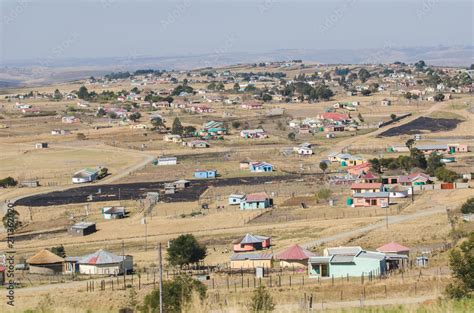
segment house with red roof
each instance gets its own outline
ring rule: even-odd
[[[251,110],[258,110],[263,109],[263,105],[261,103],[253,101],[249,102],[245,102],[240,106],[244,109]]]
[[[352,194],[359,193],[374,192],[378,192],[383,190],[383,186],[382,183],[355,183],[351,185],[351,190]]]
[[[371,167],[370,163],[366,162],[364,162],[364,163],[347,168],[348,173],[355,176],[363,175],[365,173],[369,172],[371,168]]]
[[[376,249],[379,253],[380,252],[388,254],[400,254],[409,256],[410,248],[394,242],[393,242],[383,245]]]
[[[326,112],[318,115],[317,118],[320,119],[336,122],[345,122],[350,121],[349,115],[341,113],[335,112]]]
[[[69,268],[78,268],[79,273],[83,274],[96,275],[119,275],[124,273],[128,273],[133,271],[133,256],[129,255],[116,255],[101,249],[97,251],[88,255],[82,257],[72,258],[70,260],[66,260],[66,262],[75,262],[79,266],[69,266]]]
[[[379,178],[379,176],[375,174],[371,173],[373,172],[363,173],[359,178],[358,181],[364,183],[376,183]]]
[[[273,202],[266,192],[262,192],[258,193],[247,194],[244,200],[240,202],[240,209],[242,210],[255,209],[263,209],[271,207],[273,204]]]
[[[308,258],[315,256],[315,254],[307,250],[296,244],[278,254],[276,257],[280,262],[280,267],[302,268],[306,268],[308,264]]]

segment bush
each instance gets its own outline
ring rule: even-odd
[[[464,298],[471,298],[474,290],[474,232],[471,232],[469,238],[465,241],[457,248],[451,250],[449,258],[449,264],[455,281],[446,287],[446,293],[449,297],[457,299]]]
[[[274,311],[275,307],[272,296],[264,286],[261,286],[254,290],[254,291],[249,308],[251,312],[270,312]]]
[[[232,122],[232,126],[235,130],[236,129],[240,128],[241,125],[240,121],[234,121]]]
[[[184,275],[177,277],[171,281],[163,281],[163,311],[169,313],[178,313],[182,312],[185,305],[189,303],[192,297],[193,293],[197,293],[201,301],[204,300],[207,290],[205,285],[201,282]],[[157,287],[149,294],[145,296],[144,303],[140,310],[142,312],[146,313],[159,312],[160,303],[159,298],[159,290]]]
[[[17,181],[13,178],[10,176],[0,180],[0,187],[6,188],[7,187],[15,186],[17,185]]]
[[[474,198],[470,198],[462,205],[461,210],[462,213],[467,214],[474,213]]]

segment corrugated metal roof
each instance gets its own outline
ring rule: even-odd
[[[333,255],[333,256],[330,261],[330,263],[353,263],[354,256],[350,255]]]
[[[231,260],[233,261],[242,260],[269,260],[273,259],[273,254],[270,253],[266,254],[246,253],[235,253],[231,256]]]
[[[310,257],[309,260],[310,263],[324,264],[328,264],[330,261],[332,257],[333,256],[313,256],[315,257]]]
[[[245,244],[260,243],[270,238],[270,237],[261,236],[257,235],[247,234],[241,238],[234,241],[233,243],[238,244]]]
[[[367,251],[362,251],[355,257],[362,258],[367,258],[371,259],[382,260],[386,258],[385,254],[377,252]]]
[[[78,263],[81,264],[97,265],[106,264],[111,264],[118,263],[122,262],[125,258],[124,256],[119,256],[106,251],[105,251],[101,249],[91,254],[84,256],[78,260]]]
[[[355,198],[388,198],[389,196],[389,192],[366,192],[364,193],[356,193],[352,196]]]
[[[353,256],[356,255],[362,251],[362,248],[359,246],[353,246],[351,247],[337,247],[327,248],[326,250],[328,255],[349,255]]]

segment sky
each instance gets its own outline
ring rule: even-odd
[[[80,1],[68,0],[55,1],[45,0],[0,0],[0,65],[19,60],[120,57],[189,55],[242,52],[264,52],[282,49],[348,49],[394,47],[474,45],[473,0],[335,0],[331,1],[275,0],[178,0],[174,1],[146,0],[131,1],[115,0]]]

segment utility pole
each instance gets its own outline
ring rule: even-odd
[[[144,214],[144,218],[145,230],[145,251],[147,251],[147,223],[146,214]]]
[[[126,288],[126,276],[125,259],[124,244],[124,240],[122,240],[122,268],[123,272],[124,286],[124,291]]]
[[[162,245],[163,244],[159,243],[159,291],[160,309],[160,313],[163,313],[163,280],[162,282],[163,274],[162,276],[163,271],[162,262]]]

